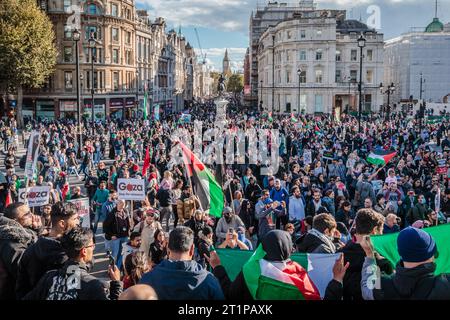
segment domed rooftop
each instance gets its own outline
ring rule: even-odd
[[[343,33],[357,32],[357,33],[369,31],[370,30],[367,25],[357,20],[338,20],[337,23],[336,28],[338,32]]]
[[[438,32],[442,32],[444,30],[444,26],[442,22],[441,23],[437,17],[432,19],[434,20],[426,27],[425,32],[430,33]]]

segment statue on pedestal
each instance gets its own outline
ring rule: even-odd
[[[218,80],[218,90],[219,96],[223,96],[223,94],[226,89],[225,83],[226,79],[224,76],[224,75],[221,74]]]

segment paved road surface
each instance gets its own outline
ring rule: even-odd
[[[108,278],[107,272],[108,260],[105,253],[105,240],[103,234],[102,226],[100,223],[96,235],[96,246],[94,254],[95,260],[94,270],[92,272],[93,275],[100,278]],[[22,156],[26,154],[26,149],[23,145],[22,140],[20,136],[18,150],[16,155],[17,159],[15,169],[16,174],[20,177],[24,177],[24,170],[19,167],[19,161]],[[71,188],[76,186],[80,186],[83,194],[87,194],[84,186],[84,182],[79,180],[76,175],[70,175],[68,180]],[[4,160],[5,156],[3,149],[3,144],[0,147],[1,152],[0,153],[0,171],[5,172]],[[113,161],[111,160],[103,160],[107,166],[112,165]]]

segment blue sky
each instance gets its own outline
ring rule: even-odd
[[[242,69],[245,52],[248,45],[249,20],[251,11],[256,9],[257,4],[262,5],[268,1],[262,0],[136,0],[138,8],[147,9],[152,19],[158,16],[165,18],[169,29],[173,28],[177,30],[181,24],[182,32],[194,48],[200,48],[193,28],[198,30],[202,47],[207,55],[207,62],[214,70],[221,70],[223,56],[226,48],[228,48],[233,70]],[[409,31],[411,27],[425,27],[434,17],[435,0],[316,0],[319,9],[347,9],[347,18],[361,19],[365,23],[369,17],[367,10],[371,5],[377,5],[380,9],[381,27],[380,31],[384,34],[386,40]],[[450,22],[450,0],[438,0],[438,16],[443,23]],[[277,2],[297,2],[288,0],[280,0]]]

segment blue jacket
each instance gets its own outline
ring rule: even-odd
[[[286,205],[290,204],[289,203],[289,194],[287,190],[283,188],[280,188],[280,190],[276,190],[276,189],[277,188],[273,187],[270,192],[270,197],[273,201],[277,201],[281,203],[281,201],[285,201]],[[281,209],[281,205],[280,207],[277,209]]]
[[[224,300],[224,295],[218,280],[215,276],[202,267],[197,261],[178,261],[164,260],[141,278],[140,284],[146,284],[151,286],[156,292],[160,300]]]
[[[334,216],[333,217],[336,215],[336,211],[335,206],[334,199],[327,197],[323,197],[322,199],[322,203],[325,204],[325,205],[330,213]]]

